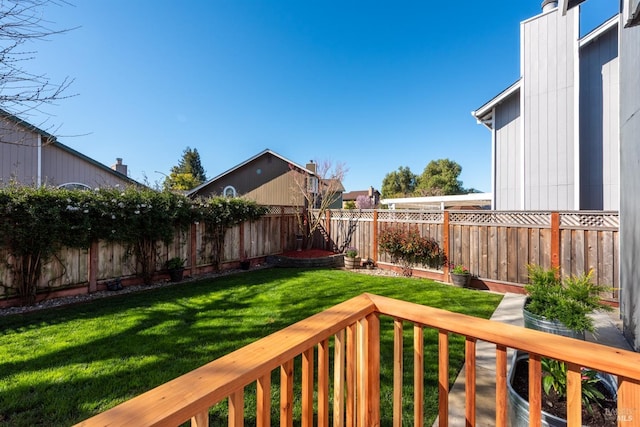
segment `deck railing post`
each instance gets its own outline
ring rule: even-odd
[[[380,324],[378,314],[371,314],[367,316],[368,330],[368,370],[368,391],[367,396],[369,420],[367,426],[380,426]]]
[[[640,402],[640,380],[636,380],[628,378],[622,376],[618,376],[618,390],[617,417],[618,425],[636,425],[640,419],[640,408],[637,403]]]
[[[439,352],[438,363],[438,376],[439,380],[438,392],[439,408],[438,412],[439,426],[444,427],[448,426],[448,415],[449,409],[448,405],[449,391],[449,342],[448,331],[440,329],[438,333],[438,348]]]

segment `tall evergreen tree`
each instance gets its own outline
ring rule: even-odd
[[[165,179],[164,185],[166,189],[173,190],[180,190],[184,191],[193,189],[207,180],[205,171],[202,165],[198,151],[187,146],[177,166],[172,167],[169,177]]]

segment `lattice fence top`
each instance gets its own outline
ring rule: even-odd
[[[267,206],[268,210],[266,215],[281,215],[283,214],[288,215],[286,214],[291,215],[295,214],[297,209],[301,209],[294,206]]]
[[[330,212],[331,219],[342,220],[355,220],[372,221],[374,214],[374,209],[343,209],[337,210],[331,209]],[[319,212],[316,210],[311,211],[315,214]]]
[[[427,211],[405,210],[382,210],[378,212],[378,220],[382,222],[400,222],[423,223],[443,223],[444,219],[444,213],[441,211]]]
[[[539,228],[551,228],[551,211],[505,211],[461,210],[457,211],[449,210],[449,223],[457,225],[482,225]],[[566,212],[559,212],[561,228],[570,229],[619,230],[619,213],[614,211],[568,211]],[[396,210],[377,210],[378,222],[419,223],[442,224],[444,220],[444,211]],[[350,220],[369,221],[373,220],[375,210],[371,209],[362,210],[356,209],[347,209],[335,210],[331,209],[330,214],[333,220]],[[281,209],[286,209],[285,213],[295,213],[295,207],[275,207]],[[317,210],[312,211],[317,214]]]
[[[591,212],[586,211],[582,212],[560,212],[560,227],[563,228],[590,229],[596,229],[600,230],[605,229],[612,229],[617,230],[619,227],[619,216],[618,212],[607,212],[597,211]]]
[[[524,212],[514,211],[510,212],[504,211],[450,211],[449,218],[450,224],[478,224],[489,225],[512,226],[520,227],[524,226],[529,227],[550,227],[551,223],[551,216],[549,212]]]

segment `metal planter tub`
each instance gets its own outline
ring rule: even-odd
[[[513,384],[516,376],[518,363],[528,360],[529,354],[526,352],[517,351],[514,355],[512,364],[507,383],[507,400],[509,425],[512,427],[529,427],[529,402],[519,395],[514,389]],[[566,427],[567,423],[566,419],[555,416],[544,411],[541,411],[541,426],[546,427]],[[614,376],[604,373],[599,373],[598,376],[606,388],[615,396],[617,388],[617,382]]]
[[[585,335],[584,331],[575,331],[566,327],[563,323],[545,318],[532,313],[523,308],[524,327],[549,333],[578,339],[585,340]]]

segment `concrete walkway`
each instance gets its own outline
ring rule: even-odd
[[[493,427],[495,423],[495,345],[482,341],[478,341],[476,347],[476,427]],[[586,339],[589,341],[628,350],[633,350],[621,334],[618,312],[600,313],[595,314],[596,336],[588,333]],[[463,366],[449,394],[449,427],[465,426],[465,371]],[[526,296],[517,294],[507,293],[490,319],[518,326],[523,326],[522,309]],[[508,362],[510,367],[514,350],[508,350]],[[434,426],[438,425],[437,418]]]

